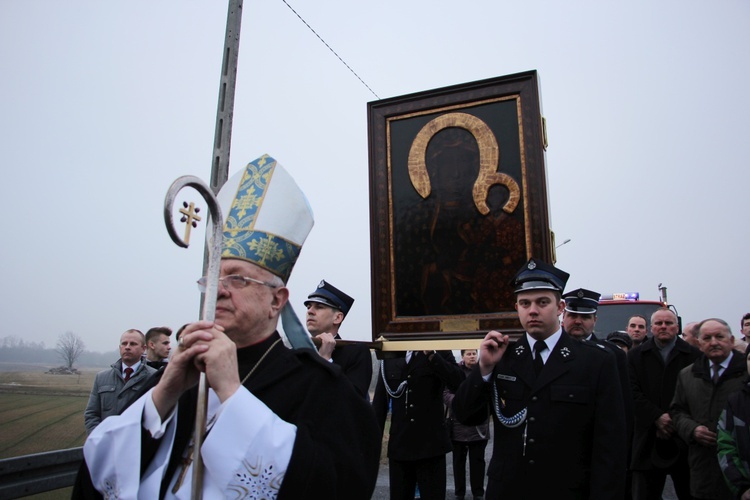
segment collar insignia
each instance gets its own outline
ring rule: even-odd
[[[523,354],[525,349],[524,345],[520,344],[516,346],[515,350],[515,354],[518,356],[522,355]]]
[[[569,349],[567,347],[563,347],[560,351],[561,355],[565,358],[567,358],[571,354]]]

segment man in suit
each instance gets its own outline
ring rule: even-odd
[[[322,280],[315,291],[310,294],[304,304],[307,308],[306,319],[306,325],[310,334],[320,340],[318,351],[319,355],[328,361],[338,365],[360,394],[369,401],[369,389],[372,379],[372,358],[369,348],[363,345],[354,344],[337,346],[336,340],[341,340],[339,333],[340,326],[354,303],[354,299],[324,280]]]
[[[414,498],[415,486],[419,488],[421,498],[435,500],[444,499],[446,494],[446,454],[453,449],[446,425],[443,401],[443,393],[445,386],[454,392],[465,376],[457,364],[451,351],[408,351],[404,357],[383,359],[373,401],[373,408],[382,433],[390,405],[392,413],[388,445],[390,496],[391,500],[409,500]]]
[[[486,498],[507,500],[533,498],[580,499],[623,499],[626,461],[625,420],[619,380],[613,353],[588,341],[576,341],[561,329],[559,318],[565,307],[561,295],[569,274],[537,259],[531,259],[515,276],[516,309],[525,332],[514,342],[500,332],[490,331],[482,342],[478,366],[459,387],[453,402],[454,413],[465,424],[471,425],[486,417],[488,405],[493,417],[495,433],[493,455],[489,466]]]
[[[673,416],[675,430],[688,445],[688,460],[690,468],[690,489],[693,500],[730,500],[735,497],[725,483],[717,456],[717,423],[730,395],[740,390],[745,383],[748,373],[744,354],[733,350],[734,337],[728,324],[719,318],[711,318],[698,323],[698,346],[703,354],[692,364],[680,372],[670,410]]]
[[[633,474],[633,498],[648,500],[661,498],[665,483],[666,475],[670,475],[674,484],[676,493],[681,500],[690,499],[689,482],[689,473],[685,443],[676,434],[669,408],[674,395],[679,372],[687,366],[691,365],[700,354],[698,349],[690,345],[678,336],[679,329],[677,317],[670,309],[662,308],[653,313],[651,319],[652,337],[628,352],[628,363],[634,403],[635,421],[631,467]]]
[[[121,358],[108,369],[100,372],[96,376],[87,406],[84,413],[84,422],[87,433],[91,433],[101,421],[110,416],[120,414],[133,402],[140,396],[140,392],[146,380],[155,370],[141,360],[145,349],[145,338],[142,332],[135,329],[131,329],[121,334],[119,348]]]

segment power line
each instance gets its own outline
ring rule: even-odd
[[[364,81],[330,46],[296,11],[292,8],[286,0],[281,0],[310,30],[349,70],[377,99],[381,99]]]

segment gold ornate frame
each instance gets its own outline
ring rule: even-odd
[[[520,332],[509,280],[530,256],[553,261],[553,245],[549,228],[544,150],[545,146],[536,71],[522,73],[368,103],[370,174],[372,304],[373,340],[448,340],[480,338],[491,328],[511,333]]]

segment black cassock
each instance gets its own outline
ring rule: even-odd
[[[243,385],[283,420],[296,425],[297,431],[292,454],[278,498],[283,499],[313,498],[370,499],[377,477],[381,442],[379,430],[371,407],[354,389],[338,368],[325,361],[314,350],[291,350],[278,343]],[[175,441],[160,496],[164,496],[169,480],[179,471],[182,455],[192,436],[194,426],[197,388],[186,393],[180,398]],[[262,343],[237,350],[240,377],[244,377],[279,336],[274,334]],[[159,443],[143,430],[142,435],[142,458],[141,471],[145,470]],[[101,498],[91,487],[85,472],[78,479],[73,498]]]

